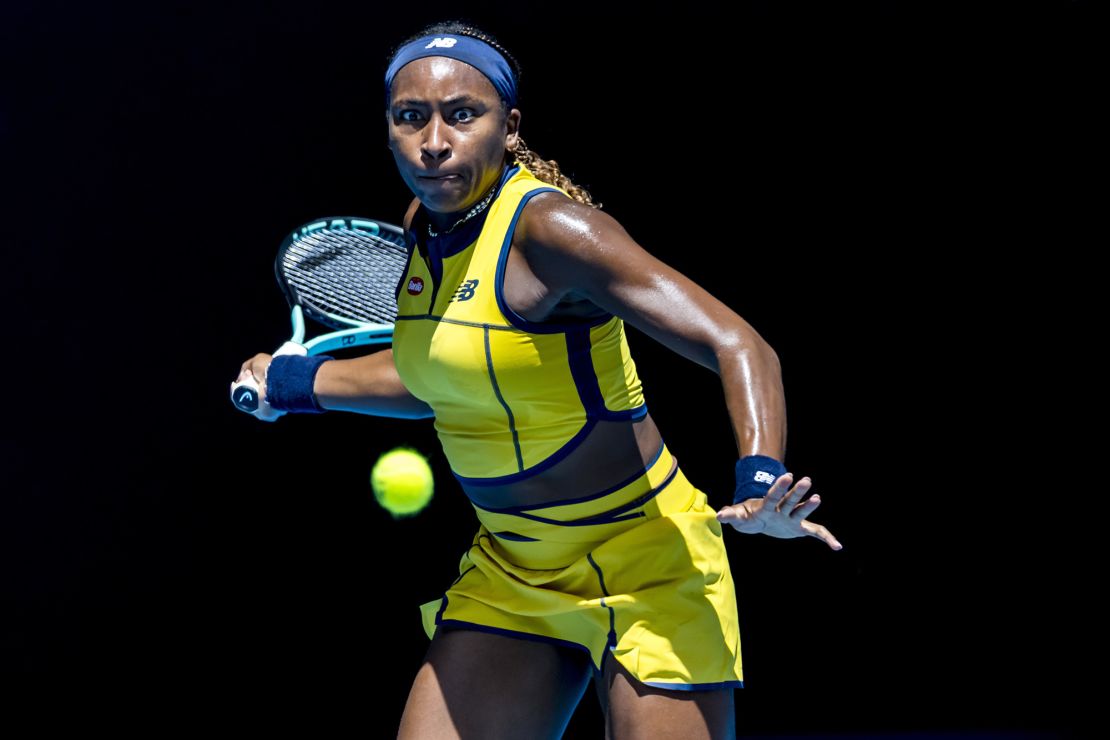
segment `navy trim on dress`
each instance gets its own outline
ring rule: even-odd
[[[416,241],[415,236],[411,231],[407,230],[404,232],[406,241],[407,253],[405,264],[398,281],[395,292],[395,302],[399,302],[400,298],[400,292],[402,288],[408,280],[413,256],[416,250]]]
[[[590,328],[578,328],[567,330],[565,335],[569,367],[579,395],[580,400],[588,416],[603,416],[606,408],[595,369],[592,361]]]
[[[525,332],[543,334],[559,333],[572,329],[584,326],[592,327],[601,325],[611,320],[614,316],[608,313],[600,318],[583,320],[582,322],[532,322],[516,313],[507,303],[504,297],[503,285],[507,261],[515,228],[524,207],[531,198],[543,192],[561,192],[552,187],[539,187],[523,195],[507,229],[498,259],[497,268],[495,275],[495,295],[497,304],[504,317],[515,327]]]
[[[428,314],[398,315],[395,320],[428,320],[465,326],[494,330],[516,331],[514,327],[467,321],[449,318]]]
[[[530,542],[541,541],[536,538],[531,537],[508,531],[500,531],[491,533],[495,536],[505,540],[521,542]]]
[[[430,307],[433,311],[442,279],[443,260],[460,253],[473,244],[480,234],[489,213],[489,206],[476,217],[462,226],[458,232],[431,237],[427,237],[424,243],[419,242],[419,235],[427,232],[428,217],[426,207],[422,203],[418,207],[411,224],[414,237],[422,255],[426,259],[428,268],[433,280]],[[520,165],[506,166],[503,170],[492,201],[498,198],[506,182],[519,171]]]
[[[659,682],[640,682],[645,685],[657,688],[668,689],[683,691],[691,691],[714,690],[724,688],[743,688],[743,681],[737,680],[720,682],[693,684],[678,684]]]
[[[582,403],[586,411],[587,415],[610,421],[637,420],[642,419],[647,414],[646,403],[631,409],[616,411],[611,410],[606,407],[593,361],[592,354],[591,331],[590,327],[576,327],[566,332],[566,340],[569,366]]]
[[[536,465],[516,473],[495,477],[469,478],[453,472],[457,480],[472,486],[494,486],[526,479],[547,469],[568,456],[585,438],[597,423],[598,419],[588,417],[582,428],[558,450]]]
[[[491,348],[489,338],[489,327],[483,331],[485,352],[488,372],[495,395],[507,414],[509,426],[512,436],[518,469],[522,471],[524,468],[518,434],[515,424],[515,418],[511,409],[501,393],[495,374],[491,354]]]
[[[526,511],[534,511],[554,507],[580,503],[603,497],[628,486],[641,477],[653,467],[660,457],[666,445],[661,443],[658,450],[642,470],[635,473],[618,483],[605,489],[600,492],[574,498],[558,500],[539,504],[494,508],[473,504],[486,511],[510,514]]]
[[[524,511],[515,512],[513,515],[521,518],[561,527],[586,526],[593,526],[631,520],[646,516],[644,511],[635,511],[629,514],[622,514],[624,512],[641,507],[660,493],[673,482],[677,475],[678,469],[676,458],[666,478],[656,487],[633,500],[608,511],[592,516],[580,519],[567,521],[538,516]],[[556,504],[545,504],[534,508],[539,510]]]
[[[603,596],[600,600],[601,606],[609,609],[610,625],[607,647],[611,649],[615,648],[617,644],[617,638],[615,630],[615,616],[614,609],[605,603],[605,599]],[[594,559],[591,553],[587,553],[587,559],[598,575],[600,586],[605,597],[610,595],[605,586],[602,571]]]

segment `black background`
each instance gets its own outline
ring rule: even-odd
[[[957,732],[1052,738],[1075,728],[1088,691],[1069,665],[1090,655],[1085,608],[1062,567],[1068,541],[1086,539],[1082,510],[1057,510],[1073,444],[1062,420],[1046,421],[1068,390],[1051,380],[1045,348],[1068,338],[1039,306],[1055,289],[1028,287],[1056,269],[1052,256],[1072,245],[1091,128],[1094,15],[1088,3],[1002,4],[747,2],[716,11],[688,4],[400,4],[275,2],[5,3],[0,18],[0,165],[5,175],[4,282],[9,288],[2,457],[2,659],[4,678],[57,707],[88,698],[99,726],[137,734],[181,728],[332,733],[340,728],[391,738],[427,643],[416,608],[449,586],[478,522],[452,478],[429,423],[335,414],[262,424],[232,408],[226,390],[243,360],[288,338],[288,319],[270,267],[276,246],[291,227],[319,215],[360,214],[399,222],[410,198],[386,148],[380,84],[390,47],[432,20],[467,18],[497,35],[521,61],[522,136],[590,192],[641,244],[735,309],[771,343],[782,359],[790,424],[787,468],[811,477],[825,502],[812,519],[829,526],[846,548],[727,534],[741,615],[746,687],[736,695],[741,735]],[[717,378],[631,328],[629,337],[653,415],[687,474],[717,508],[730,501],[735,449]],[[429,453],[439,487],[425,515],[396,523],[372,501],[367,474],[378,454],[402,443]],[[593,691],[586,694],[566,736],[601,737]]]

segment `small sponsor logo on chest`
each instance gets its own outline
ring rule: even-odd
[[[467,301],[474,297],[476,289],[480,282],[477,278],[463,281],[452,297],[449,302],[460,301]]]
[[[422,278],[418,277],[411,277],[407,285],[407,292],[411,295],[418,295],[424,291],[424,282]]]

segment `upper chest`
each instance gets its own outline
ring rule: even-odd
[[[430,313],[473,322],[505,323],[496,316],[505,309],[531,322],[539,323],[573,319],[591,319],[607,317],[607,313],[588,300],[572,293],[559,293],[552,291],[531,267],[520,243],[515,238],[507,248],[490,243],[474,245],[457,253],[444,256],[433,250],[417,250],[409,270],[410,279],[403,288],[411,295],[424,294],[411,303],[424,304],[416,308],[418,313]]]

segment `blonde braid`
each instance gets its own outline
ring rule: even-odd
[[[576,201],[600,210],[602,203],[595,203],[587,190],[573,183],[570,178],[563,174],[555,160],[545,160],[529,149],[523,140],[518,136],[517,144],[510,153],[539,179],[564,190]]]

